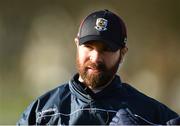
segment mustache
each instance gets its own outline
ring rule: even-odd
[[[96,63],[91,63],[90,61],[86,63],[85,66],[86,68],[91,67],[91,68],[103,71],[107,70],[106,69],[106,67],[104,63],[100,62]]]

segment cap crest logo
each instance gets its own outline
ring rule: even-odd
[[[103,31],[107,30],[107,28],[108,20],[107,20],[103,18],[97,18],[96,23],[95,29],[99,31]]]

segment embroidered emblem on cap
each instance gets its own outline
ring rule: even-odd
[[[97,29],[99,31],[103,31],[107,30],[107,28],[108,20],[107,20],[103,18],[99,18],[96,20],[96,24],[95,29]]]

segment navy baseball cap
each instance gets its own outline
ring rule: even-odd
[[[79,31],[77,36],[79,40],[79,44],[81,45],[87,42],[91,41],[95,41],[96,40],[105,43],[112,51],[116,51],[120,48],[125,46],[127,39],[126,27],[124,22],[123,21],[119,16],[108,10],[99,10],[101,11],[97,11],[90,14],[83,20],[79,28]]]

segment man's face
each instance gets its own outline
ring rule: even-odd
[[[80,77],[80,80],[85,84],[92,89],[95,89],[104,85],[111,81],[116,73],[120,62],[121,61],[121,57],[120,50],[118,50],[115,52],[110,51],[110,49],[101,42],[96,41],[92,41],[81,45],[80,46],[78,42],[77,45],[77,55],[76,59],[77,69],[79,73]]]

